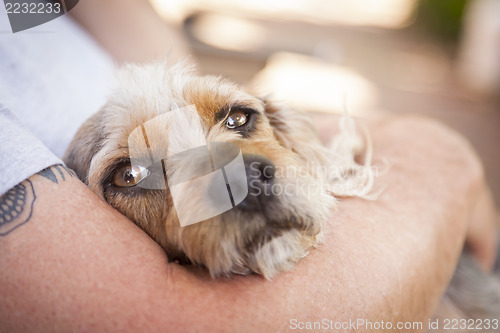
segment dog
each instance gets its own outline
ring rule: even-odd
[[[269,279],[281,271],[288,270],[322,240],[322,230],[336,204],[336,195],[368,196],[373,186],[373,173],[365,166],[357,163],[355,157],[363,151],[363,142],[347,118],[330,150],[321,143],[310,119],[304,114],[286,107],[278,107],[267,99],[254,96],[230,81],[217,76],[197,76],[189,66],[181,65],[169,67],[162,62],[146,65],[126,65],[117,74],[117,87],[101,110],[84,123],[70,144],[63,158],[68,167],[99,196],[138,225],[166,251],[168,259],[205,266],[212,276],[257,273]],[[215,153],[229,161],[241,155],[240,161],[244,171],[233,177],[232,182],[238,185],[242,193],[231,209],[207,218],[205,213],[218,204],[217,198],[209,194],[210,187],[216,186],[215,179],[210,179],[206,188],[194,187],[181,193],[164,184],[180,183],[191,175],[204,176],[214,170],[203,170],[203,158],[209,155],[203,144],[210,146],[213,160]],[[180,119],[157,120],[184,108],[191,110],[180,113]],[[182,226],[181,216],[200,216],[197,222]],[[232,192],[234,202],[236,190],[233,185]],[[146,133],[148,145],[142,141]],[[233,145],[225,148],[224,143]]]
[[[363,140],[357,133],[352,119],[346,116],[341,118],[339,132],[328,148],[321,143],[310,119],[307,115],[250,94],[230,81],[216,76],[198,76],[190,66],[180,65],[169,67],[163,62],[146,65],[125,65],[117,74],[117,87],[103,107],[83,124],[71,142],[63,158],[67,166],[100,197],[134,222],[163,248],[171,261],[205,266],[213,277],[257,273],[268,279],[283,271],[288,270],[322,240],[322,231],[339,197],[347,196],[374,199],[379,194],[373,190],[375,173],[371,165],[371,145],[367,134]],[[454,313],[456,318],[497,318],[500,313],[500,278],[483,273],[471,255],[464,252],[436,315]],[[230,197],[230,204],[221,199]]]

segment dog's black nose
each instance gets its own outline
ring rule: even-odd
[[[266,204],[266,201],[271,199],[273,195],[273,186],[276,172],[276,168],[273,162],[264,156],[252,154],[244,154],[243,156],[247,179],[248,187],[248,195],[238,206],[239,208],[253,210],[261,208],[261,206]]]
[[[258,186],[269,184],[273,181],[275,174],[275,166],[273,162],[264,156],[251,154],[244,154],[243,156],[246,172],[248,183],[254,182]]]

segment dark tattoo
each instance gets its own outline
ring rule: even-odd
[[[49,167],[39,172],[39,175],[44,177],[48,179],[57,184],[58,182],[57,178],[55,174],[52,169],[52,168]]]
[[[66,181],[64,174],[62,170],[65,170],[70,176],[74,175],[73,171],[63,165],[56,165],[51,167],[50,167],[43,170],[38,173],[39,175],[44,177],[48,179],[57,184],[58,184],[58,179],[56,174],[54,171],[55,169],[62,179],[62,181]]]
[[[0,197],[0,236],[4,236],[8,234],[13,230],[29,221],[32,215],[33,207],[36,197],[33,186],[30,180],[26,180],[19,184]]]
[[[11,231],[28,222],[31,218],[33,213],[33,209],[36,198],[34,187],[31,181],[27,179],[11,189],[0,197],[0,236],[8,235]],[[65,181],[68,174],[71,178],[74,176],[74,172],[63,165],[56,165],[45,169],[37,174],[51,181],[56,184],[59,184],[59,181]],[[64,175],[64,171],[66,171],[66,176]]]

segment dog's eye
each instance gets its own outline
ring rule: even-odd
[[[113,177],[113,184],[118,187],[131,187],[136,185],[146,178],[149,174],[149,170],[141,166],[125,165],[117,169]]]
[[[230,115],[229,116],[226,123],[226,127],[230,129],[233,129],[239,127],[243,125],[247,122],[249,115],[246,113],[241,111],[238,111],[234,112]]]

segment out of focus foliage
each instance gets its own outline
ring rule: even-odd
[[[454,45],[458,40],[460,33],[464,14],[467,3],[470,0],[419,0],[417,6],[414,27],[421,31],[422,31],[441,42]]]

